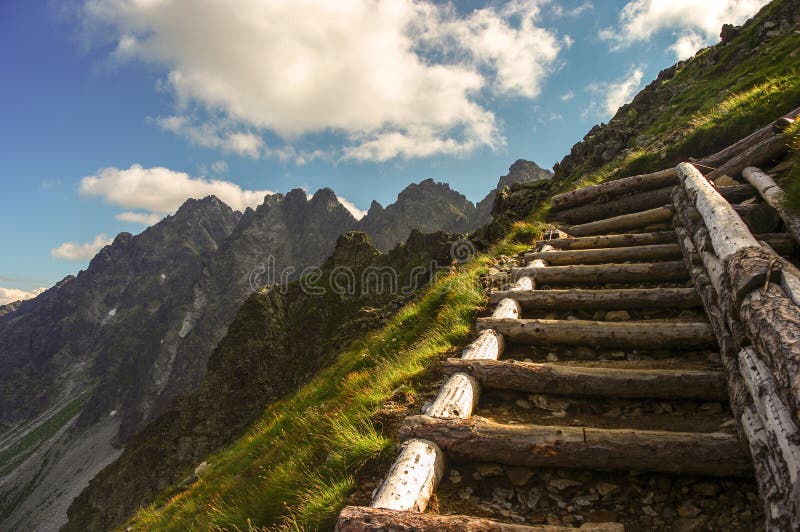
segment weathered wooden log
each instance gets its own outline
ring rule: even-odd
[[[692,202],[702,216],[706,226],[709,231],[716,254],[720,259],[724,259],[743,247],[759,247],[758,243],[752,235],[747,227],[735,211],[719,194],[695,167],[687,163],[681,163],[677,168],[678,179]]]
[[[688,272],[683,263],[679,261],[664,262],[623,264],[557,266],[538,268],[516,268],[512,270],[512,275],[516,277],[523,276],[533,276],[537,285],[550,284],[587,284],[610,283],[680,281],[689,279]]]
[[[739,175],[743,169],[749,166],[758,166],[780,157],[789,151],[789,140],[784,134],[775,134],[766,138],[759,143],[740,152],[728,160],[706,175],[707,180],[713,181],[724,175],[734,177]]]
[[[769,233],[765,234],[756,234],[755,237],[759,242],[763,242],[770,246],[777,254],[784,256],[790,256],[796,253],[798,249],[798,242],[793,235],[786,233]]]
[[[552,208],[553,212],[564,210],[570,207],[581,205],[606,198],[611,198],[636,191],[643,191],[661,188],[674,185],[676,183],[674,169],[669,168],[655,173],[628,177],[582,188],[554,196],[552,200]]]
[[[786,117],[783,117],[774,122],[772,126],[772,130],[777,133],[781,133],[785,131],[795,123],[795,119]]]
[[[640,212],[622,215],[610,218],[572,226],[565,229],[567,233],[574,236],[587,236],[620,231],[644,227],[649,225],[667,222],[672,219],[672,206],[666,205],[661,207]]]
[[[532,277],[523,276],[516,280],[509,289],[509,292],[525,291],[529,290],[533,290],[535,286]],[[499,303],[499,300],[494,302]]]
[[[500,319],[506,318],[513,319],[518,318],[521,314],[521,309],[519,304],[513,298],[507,298],[500,301],[492,314],[492,317]]]
[[[698,166],[702,165],[703,168],[707,168],[714,169],[729,160],[736,155],[750,148],[759,144],[776,133],[784,131],[778,126],[786,119],[790,119],[796,116],[800,113],[800,108],[796,108],[774,122],[767,125],[759,129],[729,146],[715,153],[702,158],[697,162]]]
[[[732,208],[745,224],[750,232],[754,234],[759,233],[769,233],[775,230],[779,227],[781,220],[777,211],[765,203],[754,203],[756,204],[738,205],[731,205]],[[702,216],[697,208],[689,208],[686,213],[693,219],[702,219]]]
[[[455,461],[476,461],[500,463],[506,465],[534,467],[559,467],[622,471],[643,471],[721,477],[748,477],[752,475],[752,465],[742,441],[735,435],[724,433],[691,433],[561,426],[503,425],[474,419],[464,420],[442,420],[425,416],[407,417],[400,431],[400,439],[423,438],[435,442]]]
[[[445,373],[454,375],[467,374],[473,377],[484,386],[499,389],[559,395],[593,396],[619,398],[646,398],[727,401],[726,379],[723,373],[712,371],[624,369],[529,363],[511,360],[505,361],[466,361],[459,359],[448,359],[444,369]]]
[[[480,384],[466,372],[452,374],[441,387],[434,402],[424,409],[423,413],[430,416],[440,418],[467,418],[471,416],[480,396]]]
[[[652,245],[672,243],[677,242],[674,231],[650,232],[649,233],[631,234],[602,235],[583,237],[567,237],[554,240],[547,242],[554,248],[565,250],[577,250],[601,248],[624,247],[642,245]]]
[[[743,170],[742,174],[758,191],[762,198],[772,207],[777,210],[787,229],[799,243],[800,241],[800,216],[788,211],[784,206],[785,193],[769,175],[755,167],[748,167]]]
[[[800,455],[800,430],[778,394],[775,383],[766,365],[760,360],[759,356],[751,346],[742,350],[739,355],[739,368],[755,407],[765,429],[770,433],[771,437],[777,444],[777,448],[786,465],[790,484],[788,491],[792,496],[795,512],[800,512]],[[797,518],[800,522],[800,513]]]
[[[672,186],[657,189],[619,197],[605,202],[590,203],[558,212],[553,218],[558,221],[569,224],[578,224],[594,220],[604,219],[620,215],[653,209],[670,203]],[[736,185],[738,186],[718,187],[718,192],[731,203],[739,203],[753,197],[758,193],[749,185]]]
[[[419,512],[424,511],[438,483],[444,474],[445,466],[445,458],[440,448],[434,443],[428,440],[416,438],[412,439],[407,438],[397,459],[392,466],[386,478],[375,494],[370,507]]]
[[[534,252],[524,255],[529,260],[541,259],[552,265],[589,264],[611,263],[633,261],[644,261],[667,260],[681,258],[681,251],[678,244],[659,244],[653,245],[567,251],[554,251]]]
[[[504,341],[502,335],[492,330],[484,330],[462,353],[461,358],[467,360],[498,359],[504,350]]]
[[[506,523],[478,517],[461,515],[445,515],[425,513],[404,512],[362,507],[348,506],[343,509],[338,518],[335,532],[417,532],[421,531],[454,532],[566,532],[574,531],[589,532],[624,532],[624,526],[619,523],[587,523],[577,528],[546,525],[536,525],[532,526]]]
[[[607,322],[583,320],[505,319],[479,318],[477,324],[478,330],[493,329],[504,335],[505,339],[512,343],[527,343],[569,345],[583,345],[603,347],[621,347],[645,349],[656,349],[674,347],[700,349],[716,347],[716,340],[709,324],[705,323],[621,322]]]
[[[490,293],[490,301],[495,302],[507,297],[513,298],[525,309],[545,309],[549,310],[578,309],[606,309],[610,310],[621,309],[652,308],[693,308],[701,306],[701,302],[694,288],[644,288],[646,289],[558,290],[537,290],[512,292],[508,291]]]

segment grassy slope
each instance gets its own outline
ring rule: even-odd
[[[486,303],[477,279],[495,255],[519,252],[540,232],[547,205],[543,205],[525,222],[517,223],[503,241],[467,265],[437,280],[417,301],[404,307],[383,329],[360,340],[296,394],[270,406],[250,431],[230,448],[208,459],[212,466],[199,482],[172,497],[167,494],[149,508],[142,509],[130,523],[136,530],[158,529],[175,530],[329,529],[353,486],[359,469],[379,455],[393,452],[392,441],[372,423],[375,411],[401,389],[412,394],[428,363],[463,346],[469,337],[475,313]],[[794,34],[770,42],[734,70],[721,72],[702,68],[691,61],[670,83],[693,82],[646,132],[656,139],[649,147],[631,153],[589,173],[575,172],[555,187],[559,192],[641,171],[664,168],[689,155],[701,155],[719,149],[800,104],[800,83],[796,58],[789,53],[800,49],[800,35]],[[738,39],[751,38],[746,30]]]

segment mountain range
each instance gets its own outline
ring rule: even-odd
[[[37,297],[0,308],[0,529],[56,528],[66,520],[66,506],[104,466],[116,459],[128,440],[173,405],[176,398],[196,389],[207,373],[209,359],[247,297],[270,283],[295,279],[307,268],[322,265],[334,250],[340,236],[353,230],[366,233],[378,252],[386,252],[405,241],[412,231],[467,233],[489,221],[496,188],[476,206],[446,184],[429,179],[407,187],[385,208],[374,201],[365,217],[357,221],[330,189],[320,189],[311,198],[301,189],[267,196],[259,207],[237,213],[214,196],[187,200],[177,212],[136,236],[123,232],[93,258],[86,270],[66,278]],[[551,178],[551,174],[529,161],[517,161],[497,185]]]

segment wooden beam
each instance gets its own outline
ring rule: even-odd
[[[445,459],[440,448],[435,443],[424,439],[415,438],[404,441],[402,450],[388,473],[386,478],[373,497],[371,507],[398,510],[420,512],[424,511],[438,483],[444,474],[445,466]]]
[[[442,420],[424,416],[407,417],[400,431],[400,438],[423,438],[435,442],[452,460],[487,462],[530,467],[560,467],[620,471],[640,471],[720,477],[752,477],[752,464],[746,448],[736,435],[727,433],[696,433],[558,426],[506,425],[473,419],[467,420]]]
[[[503,319],[506,318],[512,319],[517,318],[521,315],[521,309],[519,303],[515,300],[511,298],[505,298],[498,303],[497,306],[492,315],[493,318]]]
[[[773,134],[759,143],[740,152],[706,175],[707,179],[713,181],[724,175],[734,177],[739,175],[743,169],[749,166],[758,166],[775,159],[783,155],[789,151],[789,140],[784,134]]]
[[[739,369],[749,392],[753,400],[755,408],[764,426],[777,446],[776,453],[782,457],[787,466],[790,484],[787,491],[794,494],[800,494],[800,487],[798,483],[800,476],[800,430],[793,420],[786,406],[780,398],[774,381],[767,367],[760,359],[754,348],[749,347],[742,349],[739,355]],[[797,510],[800,510],[800,501],[797,501]]]
[[[571,532],[624,532],[624,525],[617,523],[587,523],[577,528],[546,525],[525,525],[506,523],[478,517],[461,515],[445,515],[425,513],[401,512],[372,508],[349,506],[343,509],[338,518],[335,532],[414,532],[425,531],[448,532]]]
[[[644,349],[656,349],[674,347],[697,349],[716,348],[716,340],[710,325],[706,323],[622,322],[607,322],[583,320],[504,319],[486,318],[479,318],[476,325],[479,330],[492,329],[504,335],[506,340],[513,343],[556,345],[584,345],[602,347],[622,347]]]
[[[434,402],[424,409],[423,413],[430,416],[440,418],[467,418],[471,416],[480,396],[480,384],[468,373],[453,373],[441,387]]]
[[[747,247],[760,247],[745,224],[734,210],[719,194],[702,174],[693,165],[686,163],[681,163],[677,168],[678,178],[689,198],[700,213],[710,234],[715,252],[720,259],[724,259],[741,249]]]
[[[572,207],[592,202],[602,198],[610,198],[629,193],[634,190],[641,191],[656,189],[676,184],[674,169],[670,168],[649,174],[628,177],[582,188],[554,196],[552,200],[552,210],[556,212]]]
[[[667,222],[671,220],[673,211],[671,206],[667,205],[661,207],[631,214],[626,214],[610,218],[587,223],[579,225],[573,225],[564,230],[569,234],[575,236],[587,236],[620,231],[644,227],[649,225]]]
[[[743,170],[742,174],[747,181],[752,184],[766,202],[778,212],[785,225],[796,241],[800,242],[800,216],[788,211],[784,206],[785,193],[777,183],[766,173],[755,167],[748,167]]]
[[[681,281],[689,279],[688,271],[683,263],[679,261],[666,262],[623,264],[557,266],[538,268],[514,268],[511,273],[516,277],[528,275],[533,277],[537,285],[550,284],[593,284],[612,283]]]
[[[467,360],[498,359],[504,350],[504,341],[502,335],[492,330],[484,330],[462,353],[461,358]]]
[[[664,244],[598,249],[563,251],[544,251],[528,253],[525,256],[527,260],[541,259],[552,265],[587,264],[595,264],[634,261],[648,261],[678,259],[682,257],[679,245],[675,244]]]
[[[670,203],[672,185],[663,188],[617,197],[610,200],[582,205],[561,211],[555,214],[553,218],[558,221],[569,224],[578,224],[625,214],[643,211],[659,207]],[[721,187],[717,189],[722,196],[731,203],[739,203],[755,196],[757,193],[752,186],[744,184],[735,186]]]
[[[674,231],[649,232],[647,233],[631,234],[602,235],[582,237],[569,237],[556,239],[548,242],[554,248],[565,250],[577,250],[601,248],[624,247],[642,245],[649,245],[673,243],[677,241]]]
[[[490,301],[495,302],[507,297],[513,298],[525,309],[546,309],[550,310],[577,309],[605,309],[609,310],[645,308],[695,308],[701,306],[701,302],[694,288],[644,288],[646,289],[558,290],[537,290],[510,292],[511,291],[495,292],[490,294]]]
[[[687,400],[728,401],[724,373],[713,371],[663,370],[602,368],[549,364],[526,363],[512,360],[502,361],[466,361],[459,359],[447,359],[444,370],[446,374],[468,374],[486,387],[506,390],[561,395],[593,396],[617,398],[652,398],[674,400],[680,399]]]

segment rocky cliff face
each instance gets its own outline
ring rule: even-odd
[[[173,408],[131,439],[121,457],[96,477],[70,508],[68,530],[104,530],[120,524],[138,507],[148,503],[162,490],[188,476],[203,458],[239,436],[269,403],[300,386],[317,370],[329,363],[339,349],[368,330],[378,325],[411,294],[412,290],[399,291],[410,279],[425,281],[425,277],[410,276],[411,269],[420,264],[449,264],[450,238],[443,233],[425,235],[413,230],[407,243],[384,255],[378,252],[363,233],[347,233],[339,239],[335,249],[311,285],[295,282],[285,286],[274,286],[250,295],[237,313],[228,331],[209,361],[207,375],[197,390],[176,400]],[[370,267],[382,272],[388,268],[398,273],[398,285],[390,290],[388,284],[381,286],[367,273]],[[352,283],[343,275],[332,277],[331,272],[352,272]]]
[[[553,178],[553,173],[538,166],[535,162],[519,159],[510,166],[508,174],[500,177],[496,187],[491,191],[487,195],[484,199],[477,203],[476,207],[477,213],[477,219],[476,228],[489,224],[492,220],[492,208],[498,193],[502,191],[505,187],[514,185],[539,182]]]
[[[137,432],[171,407],[175,398],[197,388],[207,371],[208,360],[244,301],[267,283],[296,280],[307,267],[320,265],[330,255],[339,235],[357,228],[369,234],[383,252],[406,240],[413,230],[465,233],[477,227],[476,206],[444,184],[427,180],[402,190],[396,203],[383,208],[375,203],[369,214],[358,223],[329,189],[321,189],[310,200],[302,190],[268,196],[258,209],[237,213],[214,197],[187,201],[177,213],[136,236],[124,233],[97,254],[86,270],[66,279],[33,300],[7,305],[0,312],[0,452],[0,492],[0,528],[34,528],[45,523],[63,523],[64,499],[74,497],[75,491],[62,489],[65,483],[78,490]],[[107,440],[92,442],[106,450],[96,463],[62,462],[77,454],[93,431]],[[60,500],[51,515],[43,510],[44,500]],[[56,447],[63,449],[48,455],[45,469],[34,466]],[[47,476],[49,471],[59,469],[58,479]]]

